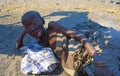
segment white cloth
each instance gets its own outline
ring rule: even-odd
[[[25,55],[21,62],[21,71],[25,74],[35,74],[48,73],[54,71],[57,66],[57,64],[55,64],[60,62],[55,58],[55,57],[53,53],[51,48],[44,48],[41,46],[36,44],[33,44],[20,48],[20,50],[24,50]]]

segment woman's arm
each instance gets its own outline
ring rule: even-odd
[[[16,48],[18,48],[22,47],[23,43],[23,39],[26,33],[25,30],[23,30],[20,36],[16,42]]]
[[[75,32],[75,31],[70,30],[66,28],[65,28],[56,22],[50,22],[48,25],[48,29],[56,32],[64,34],[68,37],[74,38],[76,40],[84,44],[84,47],[88,50],[89,50],[90,55],[93,56],[96,52],[95,48],[93,47],[89,41],[84,35],[85,34]]]

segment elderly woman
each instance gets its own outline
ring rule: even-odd
[[[49,47],[52,48],[53,51],[57,58],[58,58],[62,61],[60,62],[65,62],[66,58],[67,58],[67,54],[65,49],[64,48],[62,49],[60,54],[58,56],[56,48],[57,36],[55,36],[59,33],[63,34],[64,35],[69,38],[72,38],[78,41],[80,42],[78,43],[83,43],[84,47],[88,50],[90,56],[92,56],[94,60],[93,62],[95,63],[96,69],[95,67],[95,72],[96,76],[112,76],[113,74],[106,68],[105,63],[96,53],[97,52],[95,48],[93,47],[89,41],[85,36],[84,34],[75,32],[75,31],[70,30],[66,28],[65,28],[56,22],[53,21],[49,22],[48,27],[47,29],[44,28],[44,24],[45,22],[43,18],[42,18],[38,12],[34,11],[29,11],[25,13],[22,17],[22,23],[25,28],[16,43],[16,48],[20,48],[23,44],[23,39],[26,33],[31,35],[33,37],[39,39],[39,43],[45,47]]]

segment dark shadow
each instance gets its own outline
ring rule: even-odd
[[[51,16],[53,17],[54,16],[60,16],[64,18],[61,18],[61,19],[57,21],[59,23],[65,27],[67,28],[71,28],[77,24],[78,24],[82,22],[87,22],[88,20],[88,16],[87,18],[88,12],[81,12],[69,11],[71,12],[67,11],[61,11],[59,12],[54,12],[48,15],[44,16],[44,18]]]
[[[17,39],[21,32],[23,28],[23,26],[18,26],[17,24],[21,23],[19,22],[15,22],[17,23],[9,24],[5,24],[7,25],[1,24],[0,25],[0,54],[16,55],[21,55],[20,51],[19,50],[15,48],[15,44]]]

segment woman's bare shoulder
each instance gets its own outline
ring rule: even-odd
[[[53,30],[59,31],[60,30],[64,29],[64,27],[60,24],[58,22],[52,21],[48,23],[48,29]]]
[[[58,23],[54,21],[50,21],[48,24],[49,27],[57,26],[61,25],[59,24]]]

